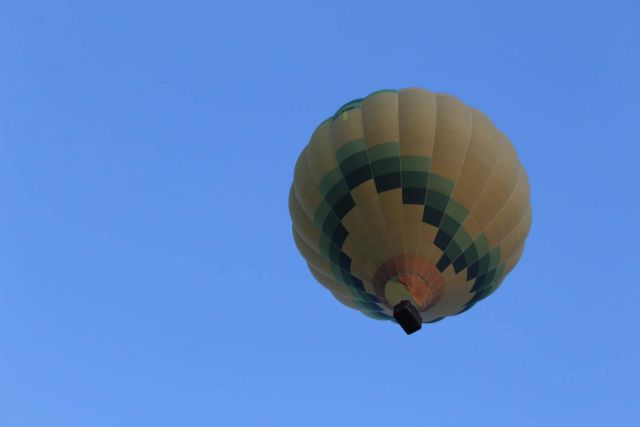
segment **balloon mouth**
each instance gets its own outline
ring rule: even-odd
[[[418,256],[408,256],[404,255],[389,259],[378,268],[373,280],[373,286],[375,293],[379,298],[384,299],[390,308],[404,300],[409,301],[419,312],[424,312],[438,302],[444,294],[444,278],[437,268],[431,261]]]
[[[424,310],[434,298],[432,287],[426,278],[419,274],[408,272],[402,272],[390,278],[384,287],[385,297],[390,305],[394,306],[404,300],[411,302],[418,310]]]

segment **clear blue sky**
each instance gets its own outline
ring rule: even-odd
[[[0,426],[162,426],[263,425],[640,426],[640,283],[639,266],[640,4],[636,0],[591,2],[528,1],[374,2],[65,1],[0,1]],[[412,86],[450,93],[487,113],[511,137],[531,178],[534,222],[523,259],[498,292],[461,316],[450,318],[407,338],[395,324],[374,321],[340,305],[312,279],[292,240],[287,200],[295,160],[316,125],[345,102],[379,89]]]

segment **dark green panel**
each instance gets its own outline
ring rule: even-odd
[[[476,261],[477,261],[478,255],[476,248],[475,241],[465,249],[462,255],[455,259],[454,263],[454,269],[457,273]]]
[[[365,166],[369,167],[369,161],[366,152],[359,152],[340,162],[340,168],[343,173],[345,177],[355,170]]]
[[[316,210],[314,215],[313,222],[316,227],[321,230],[325,222],[326,218],[332,214],[332,210],[329,204],[323,201]]]
[[[398,142],[388,142],[368,148],[368,153],[370,161],[372,164],[377,161],[383,159],[389,158],[400,159],[400,146]]]
[[[426,190],[429,174],[425,172],[419,172],[402,170],[401,174],[403,187],[408,188],[422,188]]]
[[[429,190],[428,188],[427,192],[425,204],[426,206],[445,212],[448,204],[449,198],[448,196],[442,193],[438,192],[434,190]]]
[[[343,198],[338,201],[333,207],[333,209],[337,216],[341,219],[352,209],[355,207],[355,203],[353,199],[350,194],[346,194]]]
[[[371,179],[372,179],[371,170],[369,164],[355,170],[347,175],[345,175],[345,179],[347,184],[350,189],[354,189],[359,185]]]
[[[357,153],[366,152],[367,148],[364,139],[360,138],[351,141],[345,144],[337,150],[335,154],[337,162],[340,163]]]
[[[386,158],[379,160],[371,162],[371,167],[374,177],[394,173],[400,174],[400,158]]]
[[[341,248],[344,242],[348,236],[348,232],[344,226],[340,223],[338,223],[335,228],[331,236],[332,236],[331,239],[333,243],[337,246]]]
[[[330,239],[334,231],[340,224],[340,220],[332,211],[331,214],[327,216],[323,225],[322,230],[323,234],[330,237]]]
[[[410,188],[404,187],[402,190],[402,198],[403,204],[407,204],[424,205],[426,194],[426,188]]]
[[[330,206],[332,207],[341,199],[350,192],[349,188],[343,180],[335,184],[325,195],[325,199]]]
[[[452,191],[454,187],[454,182],[440,176],[436,175],[430,174],[428,184],[428,188],[429,192],[433,191],[442,194],[448,198]]]
[[[439,272],[443,272],[451,263],[451,261],[445,253],[441,257],[437,263],[436,266]]]
[[[449,259],[454,260],[458,258],[462,253],[461,249],[453,239],[449,244],[446,249],[446,253]]]
[[[448,245],[451,240],[451,236],[444,231],[445,230],[439,229],[433,242],[435,246],[444,251],[445,249]]]
[[[443,217],[444,213],[443,211],[433,208],[429,207],[425,207],[423,215],[423,222],[438,227]]]
[[[401,167],[402,171],[407,171],[428,173],[430,169],[430,164],[431,160],[429,157],[417,156],[401,156]]]
[[[470,280],[478,276],[479,270],[479,260],[477,260],[473,262],[467,267],[467,280]]]
[[[375,177],[375,183],[377,192],[381,193],[385,191],[401,187],[401,182],[400,173],[389,173],[391,174],[382,175]]]
[[[450,198],[446,213],[454,219],[460,224],[462,224],[466,218],[468,214],[468,210],[458,203],[454,199]]]
[[[445,251],[450,244],[455,244],[453,237],[461,225],[448,215],[445,214],[439,226],[439,230],[435,238],[434,243],[437,247],[444,251]],[[448,253],[449,259],[455,259],[453,254]]]
[[[344,181],[343,177],[342,172],[339,168],[335,168],[324,176],[320,182],[319,185],[320,192],[324,195],[328,194],[331,189],[337,184]]]

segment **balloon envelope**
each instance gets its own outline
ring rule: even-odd
[[[417,88],[384,90],[346,104],[318,126],[297,161],[289,201],[294,239],[313,276],[341,302],[373,318],[393,320],[393,308],[405,300],[415,307],[423,322],[432,322],[463,312],[494,291],[519,261],[531,223],[528,178],[509,139],[497,129],[488,117],[449,95],[437,94]]]

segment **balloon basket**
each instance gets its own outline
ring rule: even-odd
[[[416,308],[408,300],[404,300],[393,307],[393,317],[402,328],[407,335],[409,335],[421,329],[422,319]]]

